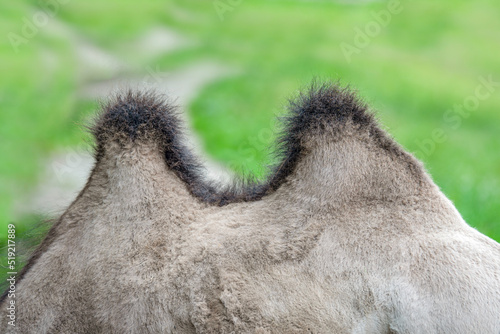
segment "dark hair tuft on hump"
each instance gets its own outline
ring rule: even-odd
[[[304,151],[303,144],[304,138],[319,135],[326,132],[341,136],[347,123],[355,124],[359,129],[368,129],[369,133],[383,147],[397,153],[400,149],[378,126],[374,116],[369,112],[367,106],[350,90],[335,83],[328,82],[321,84],[313,83],[310,88],[290,101],[289,114],[283,118],[283,129],[278,138],[276,153],[276,164],[269,167],[269,173],[265,180],[257,182],[251,178],[240,178],[231,185],[221,186],[207,181],[204,176],[202,163],[186,148],[182,123],[175,107],[159,94],[148,92],[138,92],[128,91],[115,97],[102,106],[102,110],[91,129],[97,143],[96,152],[96,160],[104,154],[104,148],[107,142],[114,141],[118,143],[141,140],[153,140],[158,144],[163,152],[167,166],[177,174],[180,179],[184,181],[192,194],[204,202],[217,205],[224,205],[236,202],[257,200],[279,188],[293,172]]]

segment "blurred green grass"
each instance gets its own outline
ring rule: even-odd
[[[116,54],[140,68],[159,66],[167,71],[208,59],[239,69],[239,74],[215,81],[203,89],[189,107],[193,127],[202,139],[206,151],[213,157],[237,170],[262,174],[262,166],[269,163],[269,149],[273,141],[273,118],[283,112],[288,98],[315,77],[339,79],[357,88],[362,96],[378,111],[378,116],[390,133],[406,148],[423,161],[436,182],[453,202],[469,224],[500,242],[500,93],[499,87],[454,129],[443,117],[446,111],[473,94],[479,84],[478,76],[490,76],[500,82],[500,38],[499,3],[495,1],[401,1],[402,12],[391,17],[391,22],[348,62],[339,47],[343,43],[354,45],[355,28],[364,29],[374,13],[388,8],[385,1],[351,4],[332,1],[244,0],[220,17],[211,1],[188,0],[181,2],[152,1],[144,4],[129,0],[91,1],[61,4],[52,20],[60,21],[100,48]],[[21,231],[28,231],[36,219],[31,215],[16,212],[14,203],[32,190],[39,180],[44,158],[54,150],[78,145],[89,138],[79,126],[98,105],[76,94],[82,84],[73,40],[40,26],[39,32],[15,52],[6,34],[0,42],[0,99],[2,107],[0,114],[0,145],[2,160],[0,167],[0,241],[5,244],[8,223],[15,222]],[[130,48],[123,48],[131,40],[157,26],[167,26],[196,41],[193,45],[142,62]],[[44,3],[33,1],[1,3],[0,31],[20,34],[24,18],[30,19]],[[419,144],[430,139],[435,128],[443,130],[448,140],[436,144],[432,152],[424,153]]]

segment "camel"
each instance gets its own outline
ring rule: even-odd
[[[95,141],[95,165],[85,187],[53,226],[17,279],[15,327],[8,324],[9,318],[3,315],[0,320],[3,333],[311,333],[463,333],[500,334],[500,245],[466,224],[453,205],[433,182],[421,163],[393,140],[378,124],[373,113],[354,91],[335,83],[312,84],[292,100],[277,147],[278,161],[263,181],[240,181],[228,185],[206,180],[201,160],[190,151],[177,109],[169,100],[156,93],[127,91],[114,97],[104,105],[91,128]],[[0,308],[5,312],[12,298],[4,294]]]

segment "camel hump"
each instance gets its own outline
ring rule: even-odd
[[[402,147],[393,140],[379,125],[375,115],[364,101],[349,87],[328,81],[323,83],[313,82],[309,88],[300,92],[296,98],[290,100],[289,115],[284,118],[284,130],[280,137],[279,145],[282,155],[301,153],[307,146],[313,147],[333,141],[337,141],[347,137],[355,137],[371,143],[393,154],[401,156],[406,154]]]
[[[128,90],[114,95],[109,101],[101,105],[101,110],[98,114],[93,125],[91,131],[96,140],[98,147],[103,147],[109,142],[115,142],[119,143],[134,142],[142,140],[152,140],[166,147],[174,145],[175,139],[181,132],[181,123],[177,113],[177,107],[169,103],[167,99],[161,95],[153,92],[145,92]]]
[[[321,83],[313,82],[309,88],[298,95],[298,97],[290,101],[290,115],[286,121],[288,126],[287,135],[292,139],[300,139],[304,136],[322,132],[330,130],[339,134],[345,129],[347,125],[351,124],[359,128],[367,128],[376,126],[376,121],[372,113],[368,112],[368,106],[348,87],[343,87],[336,83],[330,82]]]
[[[374,183],[373,178],[382,179],[386,183],[392,184],[393,176],[384,171],[391,171],[394,175],[409,174],[414,176],[403,177],[399,179],[412,179],[412,183],[428,180],[421,163],[399,145],[380,127],[374,114],[352,89],[333,82],[329,81],[322,83],[314,82],[290,101],[288,116],[284,117],[284,126],[278,142],[278,163],[269,182],[269,190],[275,190],[288,180],[299,180],[303,183],[312,182],[311,179],[322,179],[339,178],[358,184],[363,180]],[[371,175],[376,173],[381,175]]]
[[[140,91],[126,90],[111,97],[107,102],[103,103],[93,123],[89,128],[96,141],[95,152],[95,158],[98,165],[103,156],[121,156],[120,152],[128,150],[135,146],[148,146],[161,155],[161,159],[166,163],[167,167],[171,170],[193,191],[199,192],[198,196],[204,196],[210,186],[202,184],[204,168],[188,147],[184,133],[184,125],[176,105],[172,104],[166,96],[152,91]]]

